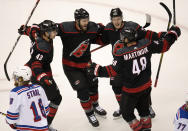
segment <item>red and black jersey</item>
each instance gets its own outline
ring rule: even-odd
[[[29,36],[32,42],[32,45],[30,49],[31,56],[30,60],[25,64],[30,67],[32,71],[32,75],[38,79],[39,78],[44,76],[45,75],[52,76],[51,71],[50,63],[52,62],[53,58],[53,42],[51,39],[49,42],[45,40],[41,37],[40,36],[39,30],[40,30],[38,26],[37,25],[33,25],[33,26],[30,27],[30,26],[27,27],[25,32],[24,34]],[[40,81],[39,79],[38,81]]]
[[[143,39],[147,39],[151,41],[152,40],[158,40],[161,36],[162,32],[158,33],[148,30],[146,30],[143,28],[138,24],[134,22],[130,21],[123,21],[123,25],[122,28],[118,29],[118,30],[113,26],[112,22],[111,22],[106,25],[102,34],[102,40],[104,43],[108,43],[109,45],[109,43],[113,46],[119,39],[120,41],[120,34],[121,30],[125,27],[131,27],[136,29],[138,34],[138,40]]]
[[[27,65],[32,69],[33,75],[33,76],[38,77],[42,74],[45,73],[49,72],[50,74],[47,74],[49,76],[51,76],[51,73],[50,63],[52,62],[53,58],[53,43],[52,41],[48,42],[40,37],[39,37],[35,40],[36,41],[31,44],[33,44],[31,48],[31,57],[29,61],[28,60]],[[45,74],[43,74],[45,75],[47,75]]]
[[[150,87],[151,85],[151,57],[153,53],[159,53],[166,52],[171,46],[174,43],[175,39],[171,34],[167,34],[163,40],[151,41],[147,39],[142,39],[138,41],[137,41],[136,45],[133,45],[129,47],[125,46],[124,43],[117,43],[117,45],[114,45],[113,51],[114,59],[113,64],[108,66],[103,67],[99,67],[98,73],[94,73],[101,77],[110,77],[115,76],[118,74],[120,74],[122,78],[123,86],[123,91],[130,93],[136,93],[144,90]]]
[[[60,35],[63,45],[63,64],[65,64],[65,65],[77,68],[85,68],[88,64],[89,61],[91,61],[90,48],[91,43],[98,44],[103,44],[101,40],[100,41],[100,37],[101,29],[104,27],[100,24],[97,24],[93,22],[89,22],[88,26],[88,30],[86,32],[82,32],[77,29],[75,23],[75,21],[72,21],[68,22],[63,22],[58,25],[59,29],[58,34],[59,37]]]

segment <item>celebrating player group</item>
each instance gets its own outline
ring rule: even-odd
[[[179,27],[174,25],[170,27],[167,31],[156,32],[145,29],[136,22],[123,20],[123,11],[119,8],[115,8],[111,9],[109,22],[105,27],[103,24],[90,21],[90,16],[87,10],[81,8],[74,11],[74,21],[67,21],[59,23],[56,23],[50,20],[45,20],[38,24],[34,24],[30,26],[22,25],[18,30],[19,35],[27,35],[30,39],[32,44],[30,52],[31,56],[29,60],[25,65],[18,68],[13,72],[13,75],[15,83],[15,88],[10,91],[10,106],[7,112],[6,121],[12,129],[23,131],[57,131],[51,125],[61,103],[62,97],[58,87],[53,77],[52,70],[53,70],[50,65],[53,60],[53,40],[56,36],[60,36],[63,45],[62,62],[63,70],[73,90],[77,92],[77,97],[89,123],[94,127],[98,127],[99,125],[96,115],[98,115],[104,118],[107,114],[106,110],[99,104],[98,89],[98,77],[109,77],[113,92],[119,105],[118,110],[113,113],[113,118],[120,118],[120,115],[127,122],[133,131],[151,131],[152,123],[151,119],[155,117],[155,113],[152,108],[151,93],[152,84],[151,77],[151,58],[152,54],[167,52],[179,37],[181,35],[181,31]],[[103,66],[92,61],[90,48],[92,44],[96,44],[103,46],[110,44],[112,45],[113,62],[111,65]],[[138,111],[140,118],[135,118],[134,109]]]

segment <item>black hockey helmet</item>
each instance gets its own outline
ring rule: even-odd
[[[136,29],[131,27],[124,27],[120,32],[120,40],[124,41],[127,37],[128,41],[129,42],[136,41],[138,36]]]
[[[118,17],[118,16],[122,17],[123,15],[122,10],[121,12],[120,8],[115,8],[111,9],[110,15],[111,19],[114,17]]]
[[[81,8],[80,9],[76,9],[74,13],[74,16],[75,20],[80,19],[82,19],[89,18],[89,14],[85,9]]]
[[[42,32],[46,32],[57,31],[57,24],[50,20],[45,20],[39,24],[40,29]]]

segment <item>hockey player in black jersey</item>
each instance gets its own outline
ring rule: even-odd
[[[112,77],[120,74],[122,81],[122,95],[120,107],[121,109],[123,118],[127,121],[130,127],[134,131],[150,131],[152,126],[149,108],[151,88],[151,57],[153,53],[160,53],[168,51],[171,46],[177,39],[181,34],[180,29],[176,26],[172,26],[169,31],[165,34],[164,38],[155,41],[151,41],[147,39],[138,39],[138,31],[133,28],[129,27],[125,27],[121,30],[120,39],[116,43],[113,48],[114,61],[112,65],[106,66],[103,67],[97,64],[93,63],[88,69],[88,73],[92,75],[94,74],[99,77]],[[134,109],[137,108],[141,120],[137,120],[134,114]]]
[[[106,111],[99,106],[98,99],[98,81],[97,77],[93,76],[87,76],[87,70],[86,70],[88,65],[91,61],[90,47],[91,43],[103,44],[99,38],[100,36],[101,25],[91,21],[89,21],[89,14],[85,9],[81,8],[80,9],[76,9],[74,13],[75,21],[73,21],[63,22],[58,25],[59,30],[57,35],[61,38],[63,46],[63,58],[62,60],[64,72],[68,79],[72,87],[76,92],[77,90],[77,96],[80,100],[81,105],[85,112],[90,123],[95,127],[99,126],[99,122],[95,116],[94,112],[99,115],[101,116],[105,116],[106,115]]]
[[[59,90],[53,78],[53,77],[50,64],[52,62],[53,58],[53,40],[57,34],[57,24],[49,20],[45,20],[39,24],[34,24],[32,27],[28,26],[24,29],[23,25],[18,31],[20,34],[29,36],[31,40],[32,44],[31,51],[30,49],[31,57],[29,61],[28,61],[26,65],[30,67],[32,71],[32,75],[31,82],[35,84],[40,84],[44,89],[49,101],[50,101],[49,107],[50,109],[49,113],[47,117],[48,122],[50,131],[55,131],[55,129],[54,129],[50,126],[56,114],[59,104],[60,106],[61,100],[62,98]]]
[[[109,43],[113,46],[120,38],[120,31],[125,27],[132,27],[136,29],[138,33],[138,36],[141,40],[141,38],[145,38],[149,40],[157,40],[165,33],[163,32],[157,33],[152,31],[143,29],[140,25],[134,22],[130,21],[123,21],[123,14],[120,8],[113,8],[110,13],[111,22],[106,25],[104,29],[103,35],[102,36],[102,40],[105,44],[109,44]],[[117,100],[120,105],[121,96],[121,92],[122,86],[121,82],[121,78],[118,74],[118,76],[110,78],[110,83],[115,94]],[[119,117],[121,114],[121,110],[118,110],[113,113],[114,118],[115,117]],[[151,106],[150,107],[151,113],[150,113],[152,117],[155,117],[155,114]]]

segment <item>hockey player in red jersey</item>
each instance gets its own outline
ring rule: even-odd
[[[50,126],[56,114],[59,105],[60,105],[62,97],[58,88],[55,81],[54,81],[51,69],[50,63],[52,62],[53,58],[53,40],[57,34],[57,26],[54,22],[49,20],[46,20],[37,25],[35,23],[32,27],[28,26],[24,31],[22,25],[18,32],[21,34],[28,35],[30,38],[32,42],[32,46],[30,51],[31,53],[31,57],[29,61],[28,61],[26,65],[30,67],[32,70],[32,75],[31,82],[34,83],[39,84],[43,87],[50,102],[49,106],[50,110],[48,115],[47,117],[48,123],[52,131],[53,131],[51,126]]]
[[[101,116],[105,116],[106,115],[106,111],[99,106],[98,99],[98,80],[94,75],[92,76],[88,76],[87,73],[87,69],[86,71],[88,65],[91,61],[90,47],[91,43],[103,44],[100,39],[100,33],[102,28],[104,27],[99,24],[94,23],[96,22],[89,21],[89,14],[85,9],[81,8],[80,9],[76,9],[74,13],[75,21],[73,21],[63,22],[58,25],[59,28],[58,35],[61,38],[63,46],[63,58],[62,60],[64,72],[68,79],[72,87],[76,92],[77,90],[77,96],[80,101],[82,108],[83,108],[90,123],[95,127],[99,126],[99,122],[95,116],[94,112],[99,115]]]
[[[125,27],[132,27],[136,29],[138,33],[138,36],[141,40],[141,38],[145,38],[149,40],[157,40],[162,36],[164,35],[164,32],[157,33],[152,31],[143,29],[140,25],[134,22],[130,21],[123,21],[123,13],[120,8],[112,8],[110,14],[111,22],[108,23],[105,27],[102,35],[102,39],[103,43],[108,44],[110,43],[112,46],[113,47],[116,42],[120,39],[120,31]],[[121,96],[121,92],[122,86],[121,78],[118,74],[116,77],[111,77],[110,79],[110,83],[115,94],[117,100],[120,105]],[[121,110],[118,110],[114,112],[113,115],[115,118],[120,116],[121,114]],[[153,117],[151,118],[155,117],[155,114],[151,106],[150,105],[150,115]],[[149,104],[151,105],[151,103]]]
[[[176,26],[172,26],[169,31],[165,34],[163,39],[160,39],[155,41],[151,41],[147,39],[139,39],[138,35],[138,31],[131,27],[124,27],[121,31],[120,36],[120,40],[117,41],[113,48],[114,60],[112,65],[106,66],[103,67],[97,64],[93,63],[88,69],[88,73],[92,75],[94,74],[99,77],[112,77],[120,74],[122,81],[122,95],[121,102],[120,106],[124,120],[127,121],[130,127],[134,131],[150,131],[152,126],[150,114],[149,109],[150,100],[151,86],[151,57],[153,53],[160,53],[168,51],[171,46],[178,38],[181,34],[180,29]],[[134,114],[134,109],[137,109],[140,117],[139,121]]]

